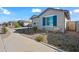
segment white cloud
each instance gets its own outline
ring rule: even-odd
[[[76,9],[72,11],[75,13],[79,13],[79,9]]]
[[[39,12],[39,14],[42,10],[37,8],[33,8],[32,11],[33,12]]]
[[[7,14],[8,15],[12,13],[6,9],[5,9],[1,7],[0,8],[0,14]]]
[[[14,20],[23,20],[21,18],[17,18]]]

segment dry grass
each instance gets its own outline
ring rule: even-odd
[[[48,40],[47,38],[48,44],[54,45],[66,51],[79,51],[79,37],[78,36],[79,34],[75,32],[69,32],[65,33],[64,34],[62,33],[48,33]]]

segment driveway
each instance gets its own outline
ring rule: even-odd
[[[57,50],[51,48],[38,42],[34,41],[34,40],[23,36],[17,33],[13,33],[11,29],[10,32],[11,30],[11,35],[8,37],[4,39],[1,39],[1,35],[0,38],[0,51],[13,52],[56,52]]]

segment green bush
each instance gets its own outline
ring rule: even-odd
[[[39,42],[42,42],[44,39],[45,38],[41,35],[38,36],[34,39]]]
[[[33,31],[36,33],[38,30],[38,28],[37,27],[33,27]]]
[[[15,28],[17,28],[21,27],[21,26],[17,21],[15,24]]]

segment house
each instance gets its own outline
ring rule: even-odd
[[[7,27],[14,28],[15,28],[15,23],[17,22],[13,21],[9,21],[7,25],[9,26]]]
[[[51,8],[47,8],[47,9],[43,11],[43,12],[38,15],[34,15],[31,17],[32,23],[32,27],[36,27],[41,30],[47,30],[51,31],[55,30],[56,31],[65,32],[66,28],[66,24],[68,21],[72,21],[70,19],[70,15],[68,10],[57,9]]]
[[[22,23],[24,27],[27,27],[31,26],[31,22],[28,20],[29,21],[25,21]]]
[[[18,23],[23,27],[31,26],[31,21],[29,20],[27,21],[23,20],[19,20]]]

